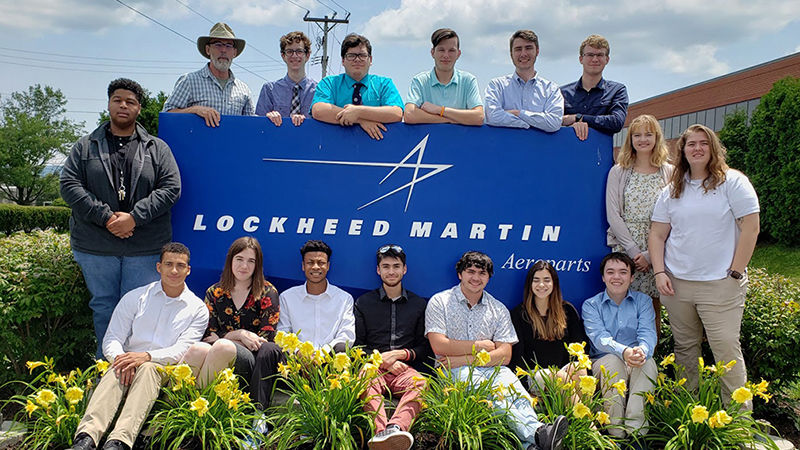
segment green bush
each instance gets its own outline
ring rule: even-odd
[[[69,221],[71,210],[68,208],[56,206],[24,206],[8,204],[0,204],[0,233],[7,235],[20,231],[30,232],[36,229],[44,230],[50,228],[60,231],[68,231],[69,227]]]
[[[34,232],[30,234],[17,233],[0,239],[0,385],[12,379],[19,380],[31,379],[25,362],[43,360],[46,356],[53,358],[56,370],[65,371],[77,366],[89,366],[92,362],[91,356],[96,348],[91,311],[88,306],[89,294],[78,265],[73,261],[69,243],[69,236],[49,230]]]
[[[800,379],[800,358],[797,358],[797,350],[800,345],[800,285],[782,276],[769,274],[763,269],[749,268],[749,284],[741,328],[741,343],[749,379],[757,382],[762,379],[768,380],[776,385],[776,391],[779,386]],[[662,333],[656,355],[660,359],[673,351],[673,341],[667,314],[662,314]],[[711,361],[712,356],[708,345],[704,343],[703,354],[707,361]]]

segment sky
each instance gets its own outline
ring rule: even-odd
[[[391,77],[404,98],[413,75],[431,69],[430,34],[439,27],[451,27],[459,33],[462,55],[456,66],[477,76],[481,92],[491,78],[513,72],[507,40],[516,29],[533,29],[540,38],[540,54],[535,66],[540,75],[561,85],[579,78],[578,47],[589,34],[602,34],[611,44],[610,62],[603,75],[627,85],[631,103],[800,51],[800,0],[608,0],[603,2],[576,0],[367,0],[1,0],[0,5],[0,28],[7,37],[0,44],[0,100],[37,83],[60,89],[68,99],[68,118],[84,122],[86,133],[95,128],[100,112],[107,108],[106,88],[111,79],[130,77],[152,92],[164,91],[169,95],[179,75],[200,69],[206,60],[199,54],[195,42],[198,36],[207,35],[214,22],[225,21],[247,45],[231,70],[250,86],[255,102],[263,82],[283,77],[286,70],[279,53],[279,36],[293,30],[305,31],[315,41],[322,36],[317,25],[302,21],[307,11],[310,17],[349,16],[349,23],[337,25],[329,36],[330,74],[341,73],[340,41],[349,31],[368,36],[373,46],[372,73]],[[322,66],[309,63],[306,74],[319,81]],[[323,53],[315,44],[313,57]]]

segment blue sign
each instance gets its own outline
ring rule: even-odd
[[[160,114],[160,135],[170,146],[179,164],[182,180],[182,196],[173,209],[174,240],[185,243],[192,250],[190,286],[199,296],[219,278],[229,244],[242,235],[256,236],[265,252],[265,276],[281,290],[304,282],[299,249],[309,239],[325,240],[333,249],[328,280],[356,296],[379,285],[375,256],[376,249],[386,243],[398,244],[406,250],[408,269],[403,286],[425,297],[459,283],[454,265],[466,250],[486,251],[494,261],[495,273],[486,289],[510,308],[521,302],[526,269],[539,259],[549,260],[558,271],[565,297],[579,307],[583,300],[602,290],[598,262],[606,254],[604,197],[606,176],[612,164],[612,137],[590,130],[589,140],[579,142],[570,128],[549,135],[541,131],[448,125],[389,125],[382,141],[371,140],[358,126],[346,128],[308,120],[299,128],[286,121],[279,128],[263,117],[224,117],[219,128],[207,128],[201,118],[190,114]]]

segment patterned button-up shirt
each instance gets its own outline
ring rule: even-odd
[[[460,340],[488,340],[513,344],[517,343],[518,339],[507,308],[490,294],[484,290],[481,300],[471,308],[459,285],[436,294],[429,300],[425,316],[425,324],[426,336],[432,332],[443,334],[451,339]]]
[[[222,290],[219,282],[208,288],[205,297],[205,302],[210,314],[206,334],[215,333],[221,338],[231,331],[243,329],[253,332],[266,339],[273,341],[280,313],[279,300],[279,294],[275,287],[266,280],[264,289],[258,299],[249,293],[241,308],[236,308],[230,292]]]
[[[185,74],[178,78],[173,92],[166,101],[163,108],[164,113],[174,109],[182,109],[197,105],[212,107],[222,115],[242,115],[249,116],[254,115],[254,106],[250,89],[246,83],[234,77],[233,71],[229,71],[230,77],[223,88],[218,80],[214,77],[207,63],[203,68],[195,72]]]

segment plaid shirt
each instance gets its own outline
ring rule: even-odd
[[[254,106],[250,90],[246,83],[235,78],[231,70],[230,77],[223,90],[219,82],[212,74],[207,63],[201,70],[182,75],[177,81],[173,92],[164,104],[163,112],[175,109],[182,109],[197,105],[213,107],[223,115],[243,115],[247,116],[254,115]]]
[[[484,290],[481,300],[471,309],[468,305],[468,301],[461,290],[460,285],[456,285],[452,288],[435,294],[428,302],[425,319],[426,327],[426,334],[434,332],[443,334],[449,338],[459,340],[488,340],[513,344],[517,343],[518,339],[507,307]]]

